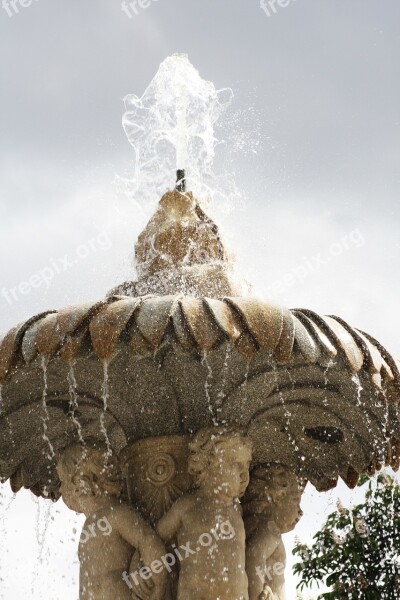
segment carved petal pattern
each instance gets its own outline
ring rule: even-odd
[[[84,304],[38,315],[10,331],[0,343],[0,381],[3,399],[0,421],[0,479],[11,478],[12,488],[28,487],[35,492],[56,496],[57,480],[42,431],[45,418],[48,438],[56,451],[76,438],[78,423],[86,439],[104,433],[104,428],[118,447],[135,443],[148,436],[188,435],[214,418],[241,422],[257,442],[261,460],[276,460],[276,451],[321,490],[334,486],[340,476],[352,487],[361,472],[372,472],[386,463],[398,468],[400,460],[400,382],[399,363],[371,336],[353,328],[338,317],[323,317],[309,310],[289,310],[261,301],[241,297],[218,299],[181,296],[112,297],[96,303]],[[109,363],[108,399],[104,406],[103,361]],[[43,399],[43,364],[48,370],[48,395]],[[293,450],[295,443],[303,452],[305,457],[301,465]],[[70,368],[76,371],[76,389],[71,390]],[[74,393],[78,399],[75,412],[70,408]],[[267,442],[272,439],[276,441],[275,447]]]

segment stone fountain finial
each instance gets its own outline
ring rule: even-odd
[[[241,295],[241,286],[234,281],[232,270],[232,259],[224,247],[218,227],[204,212],[191,192],[186,192],[185,172],[180,169],[177,173],[177,188],[164,194],[155,213],[139,236],[135,248],[135,262],[139,281],[125,283],[112,291],[111,295],[120,295],[141,296],[154,294],[161,295],[183,294],[198,297],[204,296],[214,298]]]

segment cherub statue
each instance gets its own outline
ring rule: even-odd
[[[285,585],[284,574],[286,563],[286,554],[281,534],[292,531],[303,514],[300,507],[301,497],[304,485],[288,467],[276,463],[257,466],[251,473],[250,482],[243,501],[244,519],[246,531],[246,568],[249,584],[249,600],[285,600]]]
[[[208,427],[198,432],[190,443],[189,472],[194,476],[196,491],[181,497],[161,519],[156,528],[161,538],[172,548],[170,556],[176,557],[175,561],[179,566],[179,578],[177,594],[177,600],[248,600],[247,579],[245,568],[245,532],[239,499],[244,493],[249,481],[249,468],[252,452],[252,444],[242,431],[233,427]]]
[[[61,483],[61,495],[66,505],[72,510],[85,514],[86,518],[79,544],[80,574],[80,600],[130,600],[132,596],[132,586],[127,573],[134,550],[138,549],[145,565],[149,565],[165,554],[165,548],[161,540],[135,509],[125,504],[122,498],[123,480],[118,459],[104,446],[99,444],[88,446],[75,444],[68,447],[62,452],[57,465],[57,470]],[[162,600],[167,576],[164,572],[152,574],[152,600]]]

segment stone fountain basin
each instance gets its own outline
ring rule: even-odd
[[[40,495],[58,498],[58,481],[55,469],[55,457],[62,448],[78,440],[107,440],[118,453],[129,444],[145,438],[193,433],[214,421],[241,423],[255,443],[254,464],[276,461],[286,464],[321,490],[332,488],[340,475],[350,487],[356,485],[360,473],[371,472],[385,464],[398,468],[400,453],[400,423],[399,412],[400,384],[399,363],[370,336],[352,328],[337,317],[323,317],[307,310],[291,310],[246,297],[217,299],[179,296],[113,297],[96,303],[79,305],[39,315],[10,331],[0,344],[0,381],[2,385],[2,409],[0,417],[0,475],[3,480],[10,479],[13,490],[25,487]]]

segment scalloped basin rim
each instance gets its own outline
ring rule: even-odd
[[[61,310],[44,313],[33,318],[8,333],[0,344],[0,383],[4,383],[17,370],[19,364],[28,363],[39,353],[49,358],[60,352],[68,362],[76,356],[85,335],[89,335],[93,348],[100,360],[106,361],[111,358],[123,334],[130,334],[132,348],[135,352],[135,344],[142,347],[148,345],[148,352],[153,351],[160,347],[166,336],[172,333],[183,348],[197,351],[202,355],[226,340],[232,342],[238,352],[250,359],[262,348],[270,351],[278,364],[289,364],[298,350],[307,363],[322,363],[342,357],[352,376],[366,369],[377,386],[381,387],[382,379],[400,384],[399,364],[381,345],[366,334],[351,327],[338,317],[323,317],[309,310],[289,310],[270,303],[250,298],[224,298],[220,300],[208,298],[195,298],[178,295],[170,296],[133,298],[117,296],[96,303],[72,306]]]

